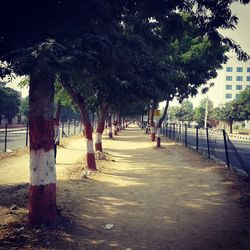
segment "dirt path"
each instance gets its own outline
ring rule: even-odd
[[[244,208],[237,202],[238,192],[230,193],[228,188],[233,183],[218,173],[219,167],[212,161],[208,160],[191,150],[172,142],[163,140],[163,148],[157,150],[142,130],[134,127],[128,129],[113,140],[104,139],[105,148],[112,160],[99,162],[100,172],[86,179],[79,179],[81,166],[77,165],[73,168],[71,162],[68,163],[75,175],[71,175],[70,179],[63,177],[58,180],[58,205],[64,217],[71,218],[70,227],[47,234],[45,240],[34,243],[27,241],[22,249],[133,249],[164,249],[179,250],[212,249],[239,250],[250,249],[250,222],[249,209]],[[109,230],[101,227],[106,224],[113,224],[113,228]],[[77,142],[73,148],[78,152]]]
[[[75,231],[74,240],[79,246],[88,249],[186,249],[249,249],[249,222],[247,226],[242,215],[242,210],[231,200],[226,186],[227,182],[223,182],[222,178],[219,174],[212,171],[210,167],[215,167],[214,162],[206,160],[201,156],[172,142],[164,142],[162,149],[156,150],[142,131],[136,128],[131,128],[118,136],[115,141],[105,141],[105,147],[115,161],[110,163],[96,176],[86,182],[87,185],[79,186],[75,191],[66,196],[62,195],[61,199],[66,200],[69,195],[74,202],[74,212],[79,225],[88,230],[84,236],[81,228]],[[101,227],[108,223],[113,224],[114,228],[110,230],[106,230]]]
[[[59,146],[58,149],[56,169],[57,169],[57,180],[69,178],[68,177],[67,173],[75,163],[81,161],[83,157],[85,150],[85,145],[83,137],[73,137],[75,138],[70,138],[68,143],[64,146]],[[8,184],[29,183],[29,156],[27,153],[18,157],[13,157],[2,159],[0,162],[0,185]]]

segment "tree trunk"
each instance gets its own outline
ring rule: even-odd
[[[118,124],[118,128],[120,132],[122,129],[122,118],[120,114],[119,113]]]
[[[83,126],[83,134],[86,138],[87,154],[86,153],[87,166],[89,169],[94,171],[97,170],[96,165],[94,151],[93,142],[92,131],[93,133],[89,112],[85,104],[84,98],[78,93],[74,91],[67,78],[66,79],[62,78],[61,83],[65,89],[76,103],[79,109],[81,114],[81,118]]]
[[[231,120],[229,123],[230,132],[232,135],[233,131],[233,122]]]
[[[148,134],[149,134],[150,119],[150,106],[148,103],[147,110],[147,124],[145,133]]]
[[[141,119],[141,129],[145,128],[144,127],[144,114],[142,114]]]
[[[108,116],[108,124],[109,138],[112,139],[113,138],[112,127],[112,116],[110,113]]]
[[[60,122],[61,110],[61,105],[59,101],[57,104],[57,105],[55,113],[55,122],[58,127],[60,129]],[[60,145],[60,131],[59,129],[59,135],[58,138],[59,136],[58,140],[57,145]]]
[[[54,155],[54,147],[53,136],[54,130],[53,113],[54,83],[53,79],[44,74],[38,74],[40,73],[30,75],[29,104],[30,108],[29,115],[30,150],[30,177],[29,200],[29,222],[31,226],[45,224],[50,225],[56,223],[56,173]]]
[[[87,166],[89,169],[94,171],[97,170],[96,165],[94,151],[93,143],[92,130],[92,125],[90,119],[87,119],[87,117],[83,117],[85,118],[82,118],[84,129],[85,127],[85,135],[87,146],[87,152],[86,156],[87,162]]]
[[[98,123],[96,131],[96,135],[95,150],[98,151],[102,152],[103,151],[102,146],[102,136],[104,129],[105,122],[105,118],[108,106],[107,103],[102,103],[101,110],[100,108],[100,113],[98,117]]]
[[[114,135],[118,135],[118,133],[116,132],[118,132],[117,128],[118,122],[117,121],[117,117],[114,117],[114,123],[113,121],[114,129]]]
[[[124,131],[125,129],[125,120],[123,116],[122,121],[122,125]]]
[[[161,134],[160,132],[162,124],[166,116],[169,104],[169,99],[166,100],[166,104],[164,110],[164,111],[158,122],[157,127],[157,147],[161,147]]]
[[[155,130],[154,115],[155,106],[156,106],[154,99],[153,101],[152,99],[151,103],[152,107],[151,105],[150,116],[150,124],[151,136],[151,140],[152,142],[155,141],[155,136],[156,132]]]
[[[58,101],[55,113],[55,118],[57,123],[59,124],[61,112],[61,103],[59,102]]]

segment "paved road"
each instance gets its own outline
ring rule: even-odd
[[[26,145],[26,136],[27,132],[26,129],[9,129],[7,135],[7,149],[15,150],[20,148],[24,148]],[[65,134],[64,135],[68,136],[73,135],[80,132],[81,129],[80,126],[75,126],[72,124],[71,123],[69,127],[68,124],[66,126],[65,124],[63,130]],[[5,134],[3,129],[1,129],[0,134],[0,152],[4,151],[5,145]],[[62,124],[60,127],[60,135],[62,138]]]
[[[250,175],[250,141],[244,140],[240,140],[236,138],[230,138],[229,142],[227,139],[228,152],[230,165],[231,166],[243,170],[247,169]],[[209,130],[209,134],[210,150],[211,155],[220,160],[226,163],[226,156],[223,136],[222,131],[217,130],[215,131]],[[208,154],[208,149],[206,135],[206,130],[200,129],[198,133],[198,150],[207,154]],[[188,128],[187,131],[187,143],[190,148],[196,149],[196,129]],[[179,134],[179,130],[177,127],[175,131],[171,130],[171,138],[176,140],[181,138],[183,145],[185,142],[184,131],[185,130],[181,131],[181,137]],[[168,136],[170,135],[170,131],[168,129]]]

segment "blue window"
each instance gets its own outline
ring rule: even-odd
[[[236,81],[243,81],[243,76],[236,76]]]
[[[250,72],[250,67],[247,67],[247,72]]]
[[[240,95],[241,94],[236,94],[235,98],[238,99],[239,99]]]
[[[226,90],[232,90],[232,85],[226,85]]]
[[[242,85],[236,85],[236,90],[242,90]]]
[[[250,81],[250,76],[247,76],[246,79],[246,81]]]
[[[226,99],[232,99],[232,94],[228,94],[228,93],[225,95]]]
[[[233,67],[226,67],[226,72],[233,72]]]
[[[247,84],[246,89],[250,89],[250,85],[248,85]]]
[[[232,81],[232,76],[226,76],[226,81]]]
[[[236,70],[238,72],[243,72],[243,67],[237,67]]]

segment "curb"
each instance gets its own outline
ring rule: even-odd
[[[15,129],[7,130],[7,134],[8,133],[19,131],[24,131],[27,129],[25,128],[21,129]],[[5,130],[0,130],[0,134],[3,133],[5,133]]]
[[[238,135],[229,134],[227,135],[231,138],[241,139],[246,140],[250,140],[250,136]]]

